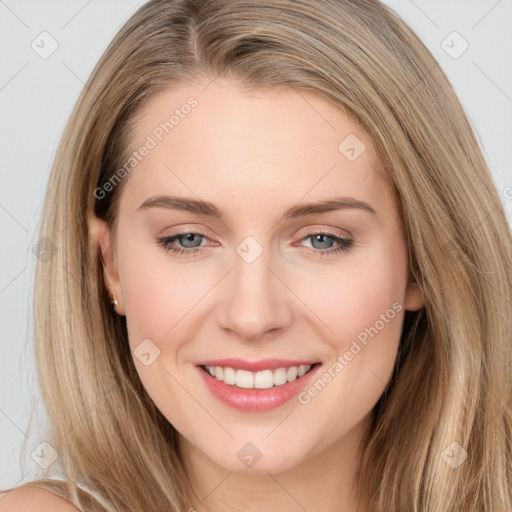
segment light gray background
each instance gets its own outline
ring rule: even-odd
[[[0,489],[33,479],[37,468],[30,454],[44,439],[45,412],[40,400],[33,354],[31,304],[35,257],[32,250],[37,241],[43,196],[57,145],[66,121],[83,85],[101,54],[120,27],[144,1],[138,0],[56,0],[41,2],[34,0],[0,0],[0,139],[2,143],[0,154],[0,336],[1,344],[0,371]],[[510,222],[512,218],[512,23],[512,0],[386,0],[410,25],[430,49],[451,81],[468,115],[491,169]],[[39,45],[40,52],[50,49],[51,40],[39,34],[46,31],[57,41],[58,47],[52,55],[42,58],[30,45]],[[453,58],[463,47],[464,42],[458,35],[447,37],[455,31],[470,45],[459,57]],[[23,472],[21,465],[23,440],[27,450]],[[28,422],[31,411],[38,412],[30,426]]]

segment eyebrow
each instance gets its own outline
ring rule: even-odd
[[[159,195],[151,197],[146,200],[139,206],[137,210],[144,210],[152,208],[164,208],[169,209],[182,210],[219,219],[224,219],[224,212],[212,203],[207,201],[184,197]],[[370,213],[375,216],[378,216],[377,212],[367,203],[350,197],[341,197],[317,202],[303,203],[297,204],[287,209],[284,213],[282,217],[289,219],[340,210],[359,209]]]

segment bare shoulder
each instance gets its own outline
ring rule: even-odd
[[[79,509],[66,500],[50,491],[42,489],[24,487],[26,488],[13,489],[12,491],[0,493],[0,512],[44,512],[48,510],[55,512],[79,512]]]

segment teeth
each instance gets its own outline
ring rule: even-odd
[[[236,386],[238,387],[250,389],[254,387],[254,373],[244,370],[236,370]]]
[[[287,383],[287,370],[284,368],[277,368],[273,373],[273,384],[276,386],[282,385],[286,383]]]
[[[232,368],[225,368],[223,374],[223,381],[227,384],[231,385],[235,385],[236,381],[236,373],[234,369]]]
[[[282,367],[275,370],[267,370],[256,372],[252,372],[240,369],[236,370],[229,367],[209,366],[205,366],[206,371],[213,377],[220,381],[222,381],[226,384],[248,389],[268,389],[274,386],[279,386],[293,381],[302,376],[311,369],[311,365],[300,365],[302,366],[288,368]]]
[[[273,387],[274,383],[274,376],[272,370],[264,370],[266,371],[261,371],[254,374],[254,388],[261,389],[267,389]]]
[[[286,378],[287,376],[287,381],[290,382],[293,380],[295,380],[298,374],[298,371],[297,367],[290,367],[287,372]]]

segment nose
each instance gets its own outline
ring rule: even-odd
[[[272,262],[266,250],[254,261],[249,263],[236,253],[234,260],[234,266],[225,278],[226,282],[221,292],[223,297],[219,302],[217,308],[217,320],[220,327],[237,335],[241,340],[254,341],[264,338],[268,333],[276,334],[285,330],[292,322],[293,314],[291,300],[293,294],[286,285],[278,265]]]

